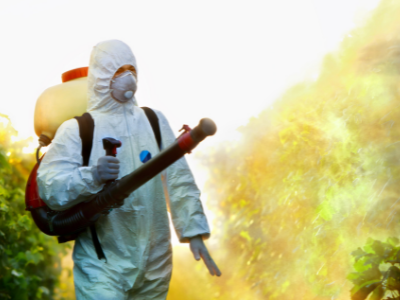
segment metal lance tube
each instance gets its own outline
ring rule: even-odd
[[[46,233],[52,235],[68,235],[78,232],[94,223],[102,214],[107,214],[111,208],[121,206],[124,200],[134,191],[172,164],[195,148],[198,144],[208,136],[215,134],[216,130],[216,124],[210,119],[202,119],[198,126],[180,136],[175,142],[155,156],[133,172],[116,181],[106,185],[102,191],[92,197],[89,201],[83,202],[65,211],[57,212],[47,220],[50,226],[49,230],[42,230]],[[44,215],[37,211],[38,217]]]

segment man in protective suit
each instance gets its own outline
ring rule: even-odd
[[[203,259],[211,275],[220,275],[218,268],[209,255],[203,241],[210,236],[208,224],[199,198],[200,193],[185,159],[181,158],[164,172],[167,197],[165,198],[162,180],[160,175],[153,178],[126,198],[123,205],[100,218],[96,223],[97,235],[107,260],[98,259],[89,228],[81,233],[76,240],[73,253],[74,267],[74,279],[77,299],[136,299],[166,299],[172,268],[172,258],[167,203],[171,212],[172,220],[180,242],[189,242],[191,249],[196,260]],[[88,110],[94,121],[93,144],[88,166],[82,166],[81,143],[77,119],[68,120],[61,125],[38,170],[38,183],[40,196],[51,209],[61,211],[71,207],[102,190],[105,182],[125,176],[142,165],[139,154],[146,149],[154,156],[159,150],[152,128],[143,110],[138,107],[134,96],[137,79],[137,67],[135,58],[130,48],[123,42],[115,40],[98,43],[91,53],[88,78]],[[158,118],[163,149],[174,142],[175,137],[164,115],[160,111],[155,111]],[[118,157],[106,156],[101,139],[106,137],[112,137],[122,142],[122,147],[118,149]]]

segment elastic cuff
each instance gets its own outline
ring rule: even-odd
[[[180,243],[189,243],[191,238],[198,236],[201,236],[203,240],[203,241],[209,238],[210,237],[210,233],[201,233],[203,234],[199,234],[191,236],[182,237],[179,239]]]
[[[93,177],[93,180],[94,184],[99,186],[103,183],[100,180],[100,178],[97,170],[97,166],[95,165],[93,166],[91,166],[91,173]]]

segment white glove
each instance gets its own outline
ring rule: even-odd
[[[111,156],[103,156],[98,159],[97,166],[93,168],[93,175],[98,182],[103,183],[107,182],[109,180],[114,180],[118,178],[119,172],[119,165],[120,161],[115,157]]]
[[[202,258],[209,271],[210,275],[215,276],[213,275],[221,276],[221,273],[215,262],[213,260],[204,244],[203,240],[201,236],[196,236],[192,238],[190,238],[190,248],[196,260],[200,260],[200,256]]]

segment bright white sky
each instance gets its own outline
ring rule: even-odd
[[[215,0],[191,1],[183,0],[155,1],[110,1],[0,0],[0,27],[2,31],[2,49],[0,58],[2,90],[0,112],[9,115],[14,126],[24,138],[33,135],[33,115],[36,99],[46,88],[61,83],[61,73],[71,69],[87,65],[92,47],[98,42],[107,39],[121,39],[131,46],[137,58],[139,69],[139,87],[137,95],[139,105],[156,108],[164,112],[174,129],[178,130],[184,122],[194,126],[203,117],[211,117],[217,124],[220,132],[208,142],[234,137],[236,128],[265,108],[290,85],[306,76],[312,76],[324,54],[335,48],[344,34],[355,26],[355,22],[359,16],[376,6],[379,0],[263,0],[229,1]]]
[[[202,117],[211,117],[218,126],[217,135],[203,142],[198,151],[216,142],[237,138],[236,128],[247,123],[248,119],[267,107],[289,86],[297,81],[317,75],[319,64],[324,54],[336,48],[344,34],[356,26],[380,0],[241,0],[204,0],[200,1],[176,0],[125,0],[102,1],[96,0],[0,0],[0,22],[2,45],[0,60],[2,89],[0,113],[7,114],[22,137],[34,136],[33,117],[36,99],[46,88],[61,83],[61,74],[68,70],[87,65],[92,47],[101,40],[119,39],[130,45],[137,59],[139,71],[139,83],[136,97],[140,106],[148,106],[163,111],[176,131],[185,123],[194,127]],[[204,178],[189,157],[189,162],[193,165],[195,174],[200,186],[204,184]]]

